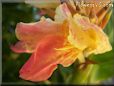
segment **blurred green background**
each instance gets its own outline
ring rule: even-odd
[[[23,64],[24,64],[29,57],[30,55],[25,53],[21,54],[17,54],[11,51],[10,46],[12,44],[17,42],[17,39],[15,35],[15,30],[16,24],[20,22],[24,22],[28,23],[38,21],[40,17],[38,14],[39,9],[34,8],[29,5],[22,3],[2,3],[2,83],[5,84],[29,84],[33,85],[42,84],[53,84],[57,83],[68,84],[72,84],[72,83],[76,84],[93,83],[91,84],[97,83],[100,81],[105,84],[105,81],[103,80],[107,80],[106,81],[114,76],[114,11],[109,22],[104,31],[106,32],[113,47],[113,50],[104,54],[100,55],[91,55],[89,58],[94,61],[98,63],[98,64],[93,65],[92,69],[89,69],[92,71],[89,71],[89,75],[87,75],[88,71],[87,69],[78,71],[80,70],[77,69],[77,62],[70,66],[71,67],[63,68],[60,64],[57,70],[55,71],[50,79],[44,82],[35,83],[28,81],[23,80],[19,78],[19,73],[18,73]],[[113,83],[109,80],[108,84],[109,82],[110,84]],[[82,79],[82,83],[80,82]],[[84,78],[84,79],[81,78],[85,77]],[[85,79],[86,81],[83,80]]]

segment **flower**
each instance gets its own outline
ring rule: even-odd
[[[84,62],[85,61],[85,57],[87,57],[91,54],[99,54],[104,53],[111,50],[112,48],[110,44],[107,36],[103,31],[100,26],[94,23],[96,22],[91,21],[89,17],[85,16],[82,16],[81,13],[76,13],[72,15],[71,9],[70,9],[66,3],[63,3],[56,8],[54,21],[48,18],[42,17],[40,21],[33,23],[18,23],[16,27],[16,35],[19,40],[19,42],[12,46],[11,47],[12,50],[18,53],[22,53],[24,52],[28,53],[32,53],[32,54],[29,59],[24,65],[21,69],[19,73],[20,73],[20,77],[26,80],[35,81],[42,81],[46,80],[51,76],[53,72],[57,67],[58,64],[60,64],[66,67],[70,66],[77,58],[80,62]],[[110,16],[109,14],[106,15]]]

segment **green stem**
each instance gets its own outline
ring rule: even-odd
[[[93,68],[94,65],[93,64],[89,64],[85,69],[78,69],[75,73],[71,81],[71,83],[76,84],[85,84],[86,85],[90,83],[89,81],[91,72]]]

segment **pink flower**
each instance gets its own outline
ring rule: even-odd
[[[97,24],[96,26],[93,22],[92,23],[88,17],[80,15],[81,14],[75,13],[72,17],[72,15],[69,9],[65,3],[57,7],[55,16],[55,20],[53,21],[50,19],[45,19],[43,16],[40,21],[35,23],[21,23],[17,24],[16,29],[16,35],[19,40],[19,42],[12,46],[11,47],[12,50],[18,53],[26,52],[27,53],[32,53],[31,57],[29,59],[24,65],[21,69],[19,73],[20,73],[20,77],[26,80],[35,81],[42,81],[46,80],[51,76],[53,72],[57,67],[58,64],[60,64],[66,67],[70,66],[71,64],[75,62],[76,59],[79,59],[80,62],[84,62],[86,57],[93,53],[94,54],[104,53],[111,50],[112,49],[110,44],[108,40],[108,38],[101,28]]]

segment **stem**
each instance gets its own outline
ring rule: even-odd
[[[78,69],[75,73],[73,78],[72,79],[71,83],[76,84],[85,84],[85,85],[89,84],[89,80],[91,75],[91,71],[92,71],[94,65],[93,64],[89,64],[85,69]]]

